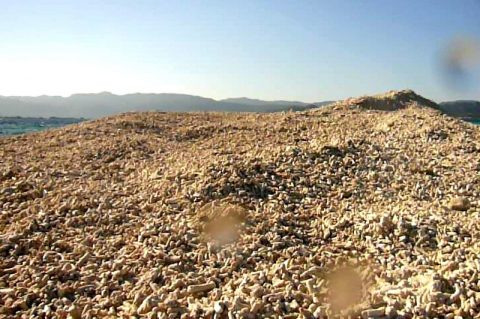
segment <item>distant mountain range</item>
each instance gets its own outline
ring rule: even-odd
[[[217,100],[196,96],[181,94],[143,94],[139,93],[135,94],[117,95],[107,92],[93,94],[75,94],[68,97],[54,96],[27,97],[23,96],[0,96],[0,116],[45,117],[73,117],[96,118],[123,112],[156,110],[157,111],[217,111],[240,112],[272,112],[290,110],[298,111],[333,103],[333,101],[328,101],[313,103],[307,103],[295,101],[267,101],[245,98],[234,98],[222,100]]]
[[[468,120],[480,120],[480,102],[472,100],[456,100],[458,101],[443,102],[439,104],[439,108],[445,113],[451,116],[458,117]]]
[[[301,111],[333,103],[335,101],[327,101],[312,103],[307,103],[299,101],[267,101],[243,97],[218,100],[193,95],[164,93],[160,94],[146,94],[142,93],[118,95],[107,92],[89,94],[75,94],[68,97],[54,96],[40,96],[36,97],[18,96],[0,96],[0,117],[16,116],[27,117],[59,117],[82,118],[95,118],[130,111],[150,111],[148,110],[181,112],[188,111],[216,111],[239,112],[274,112],[290,110]],[[460,100],[458,101],[442,102],[434,106],[449,115],[469,120],[480,119],[480,101]]]

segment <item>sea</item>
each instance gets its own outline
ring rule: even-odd
[[[45,130],[50,128],[54,128],[61,127],[67,125],[81,122],[87,119],[82,118],[59,118],[55,117],[47,118],[36,118],[14,117],[0,117],[0,136],[13,135],[23,134]]]

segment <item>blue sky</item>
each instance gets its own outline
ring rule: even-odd
[[[480,99],[480,86],[477,82],[462,90],[447,86],[442,78],[440,59],[443,49],[456,37],[480,38],[480,0],[405,1],[373,0],[339,1],[207,1],[67,1],[10,1],[0,0],[0,95],[68,95],[78,92],[109,91],[120,94],[136,92],[176,92],[219,98],[246,96],[264,99],[290,99],[310,102],[383,92],[392,89],[411,88],[423,95],[438,101],[462,98]]]

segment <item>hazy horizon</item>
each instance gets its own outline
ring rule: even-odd
[[[100,91],[92,92],[76,92],[66,95],[52,95],[48,94],[32,95],[6,95],[0,94],[0,97],[14,98],[15,97],[31,97],[35,98],[48,96],[49,97],[55,97],[68,98],[77,95],[95,95],[108,94],[120,96],[131,95],[183,95],[213,99],[217,101],[227,100],[232,99],[246,99],[257,100],[265,102],[269,102],[286,101],[291,102],[314,103],[320,101],[304,101],[294,100],[278,99],[266,100],[260,99],[256,97],[242,96],[239,95],[222,98],[215,98],[196,94],[192,94],[181,92],[134,92],[118,93],[105,90]]]
[[[215,98],[208,96],[178,92],[134,92],[118,93],[104,90],[95,92],[77,92],[66,95],[52,95],[48,94],[32,95],[4,95],[0,94],[0,97],[9,98],[25,97],[32,98],[51,97],[68,98],[79,95],[100,95],[105,94],[117,96],[140,95],[176,95],[196,97],[215,100],[213,101],[225,101],[239,99],[255,100],[261,102],[295,102],[308,104],[309,103],[315,103],[329,101],[339,101],[348,98],[356,98],[356,97],[373,95],[385,93],[389,91],[394,91],[409,90],[409,88],[404,88],[395,90],[395,89],[382,92],[375,92],[371,94],[363,94],[356,96],[347,96],[344,98],[325,100],[321,100],[307,101],[303,100],[273,99],[264,100],[254,96],[240,96],[240,95],[221,98]],[[437,103],[462,100],[480,101],[480,99],[466,99],[464,98],[448,100],[439,100],[426,96],[420,92],[415,92],[418,94]]]
[[[461,65],[453,68],[455,86],[448,86],[442,75],[442,57],[459,38],[477,41],[480,34],[480,2],[475,0],[458,1],[407,1],[403,2],[363,1],[328,2],[324,1],[244,1],[240,3],[212,1],[195,2],[119,1],[66,1],[3,1],[0,16],[0,34],[3,40],[0,55],[0,96],[35,96],[44,95],[67,96],[80,92],[96,92],[107,91],[122,95],[135,92],[178,93],[222,99],[242,96],[266,100],[322,101],[408,88],[436,101],[463,99],[480,100],[478,63],[466,78]]]

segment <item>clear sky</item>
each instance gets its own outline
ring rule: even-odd
[[[461,98],[480,99],[480,84],[459,91],[446,86],[441,76],[439,58],[444,48],[456,37],[480,38],[480,0],[414,0],[410,1],[370,0],[291,1],[271,0],[207,1],[168,0],[86,1],[0,0],[0,95],[69,95],[73,93],[108,91],[119,94],[138,92],[174,92],[221,98],[245,96],[264,99],[290,99],[311,102],[381,92],[392,89],[412,88],[420,94],[438,101]]]

